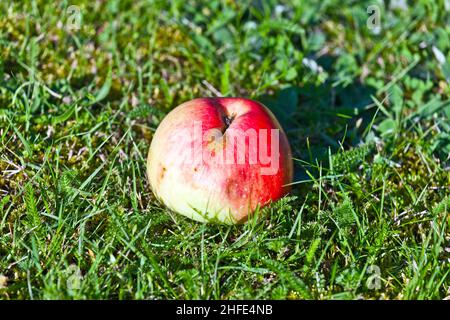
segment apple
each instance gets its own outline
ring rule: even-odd
[[[156,197],[171,210],[195,220],[203,222],[218,222],[230,224],[245,222],[254,211],[280,198],[289,191],[293,176],[293,165],[290,146],[287,137],[274,115],[261,103],[246,98],[199,98],[184,103],[172,110],[162,121],[154,134],[148,154],[147,173],[151,188]]]

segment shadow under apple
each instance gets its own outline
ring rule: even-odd
[[[311,85],[300,87],[291,86],[281,89],[273,95],[265,95],[255,98],[270,109],[276,116],[288,136],[294,158],[299,160],[294,160],[294,181],[311,180],[305,170],[317,177],[319,172],[313,168],[320,162],[326,168],[328,164],[329,149],[333,155],[340,148],[348,149],[364,142],[363,132],[370,124],[376,111],[371,96],[375,94],[375,89],[364,85],[358,82],[345,86],[333,86],[330,82],[319,86]]]

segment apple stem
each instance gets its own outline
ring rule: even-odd
[[[231,114],[233,115],[227,116],[227,115],[224,117],[225,127],[223,131],[224,132],[226,131],[233,121],[236,115],[235,114]]]

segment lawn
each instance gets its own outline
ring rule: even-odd
[[[348,1],[232,1],[136,1],[8,1],[0,1],[0,299],[444,299],[450,297],[450,5],[447,1]],[[262,102],[274,112],[288,135],[295,163],[294,185],[290,195],[260,210],[247,224],[232,226],[198,223],[171,212],[154,198],[146,177],[146,157],[153,133],[164,116],[180,103],[200,96],[245,96]]]

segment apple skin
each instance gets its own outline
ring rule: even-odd
[[[291,151],[287,137],[273,114],[261,103],[246,98],[199,98],[184,103],[172,110],[162,121],[154,134],[148,154],[147,171],[151,189],[157,198],[173,211],[198,221],[232,224],[245,222],[254,211],[280,198],[288,192],[293,178],[293,165]],[[248,132],[252,130],[259,132],[268,131],[266,140],[259,136],[257,145],[250,143],[250,138],[244,138],[245,150],[239,149],[238,139],[231,143],[233,137],[232,132]],[[258,154],[265,143],[267,155],[276,155],[270,161],[252,158],[249,153]],[[209,132],[219,132],[221,137],[210,137]],[[225,161],[218,155],[227,155],[230,151],[229,161]],[[272,170],[262,175],[262,170],[271,166]],[[278,136],[271,135],[271,129],[278,132]],[[245,154],[245,159],[238,157],[238,152]]]

